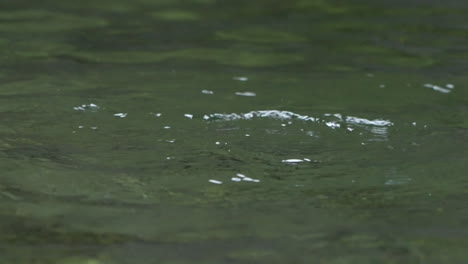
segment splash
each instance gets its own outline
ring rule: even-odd
[[[232,113],[228,114],[220,113],[215,113],[206,115],[202,118],[208,121],[224,121],[247,120],[260,119],[264,118],[280,120],[281,122],[287,121],[288,125],[292,124],[292,121],[297,120],[305,122],[312,122],[318,124],[322,124],[331,129],[345,129],[349,132],[353,132],[356,128],[360,128],[366,130],[374,136],[368,138],[368,141],[385,141],[388,139],[389,127],[394,125],[391,121],[382,119],[368,119],[360,117],[350,116],[345,116],[339,113],[326,113],[319,117],[314,117],[306,115],[301,115],[290,111],[270,110],[260,110],[258,111],[253,111],[245,113]],[[282,126],[287,126],[283,122]]]
[[[365,125],[381,127],[388,127],[393,125],[393,123],[387,120],[379,119],[375,119],[371,120],[369,119],[351,116],[347,116],[344,119],[342,114],[324,114],[322,118],[313,117],[305,115],[301,115],[293,112],[288,111],[270,110],[261,110],[259,111],[253,111],[246,113],[239,113],[241,114],[233,113],[229,114],[217,113],[210,114],[203,117],[206,120],[224,121],[241,120],[250,120],[256,118],[268,118],[282,120],[287,120],[296,119],[305,121],[318,122],[323,122],[328,126],[333,128],[337,127],[341,127],[340,123],[350,124],[357,125]],[[330,118],[335,119],[330,121]]]

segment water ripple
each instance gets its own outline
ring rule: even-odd
[[[348,124],[361,125],[368,125],[372,126],[385,127],[391,126],[394,124],[387,120],[379,119],[375,119],[371,120],[369,119],[351,116],[347,116],[344,120],[342,114],[324,114],[322,118],[311,117],[311,116],[297,114],[293,112],[288,111],[270,110],[262,110],[258,111],[253,111],[246,113],[239,113],[241,114],[233,113],[228,114],[218,113],[209,114],[202,117],[206,120],[233,121],[231,120],[248,120],[256,118],[268,118],[282,120],[299,119],[299,120],[315,122],[324,122],[327,126],[332,127],[340,127],[339,122],[343,122]],[[328,120],[333,117],[336,120]]]
[[[306,115],[301,115],[290,111],[270,110],[261,110],[259,111],[252,111],[245,113],[232,113],[228,114],[222,113],[216,113],[204,115],[203,119],[210,121],[224,121],[247,120],[262,118],[274,119],[282,121],[288,120],[287,124],[292,124],[292,120],[296,119],[297,120],[322,124],[332,129],[336,129],[345,128],[347,131],[352,132],[357,128],[362,128],[375,135],[367,140],[372,141],[386,141],[388,138],[388,128],[394,125],[392,121],[381,119],[368,119],[360,117],[350,116],[345,116],[339,113],[326,113],[319,117],[314,117]],[[282,126],[287,126],[283,122]]]

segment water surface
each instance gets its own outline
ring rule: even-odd
[[[2,4],[0,15],[0,165],[2,172],[0,179],[0,263],[360,263],[464,263],[467,259],[468,212],[464,203],[467,198],[468,80],[465,73],[468,66],[466,4],[461,1],[419,3],[415,1],[356,1],[350,4],[338,1],[226,1],[204,0],[180,1],[82,1],[78,4],[48,0],[39,2],[21,0]]]

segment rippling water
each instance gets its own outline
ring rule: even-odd
[[[344,2],[315,0],[273,1],[159,0],[58,2],[20,0],[3,4],[0,13],[0,169],[0,263],[335,263],[466,263],[468,212],[466,208],[468,117],[466,18],[467,5],[463,2],[371,1]]]

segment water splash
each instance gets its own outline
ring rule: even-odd
[[[257,111],[253,111],[245,113],[232,113],[228,114],[220,113],[216,113],[204,115],[203,119],[209,121],[224,121],[247,120],[251,120],[261,118],[275,119],[283,122],[287,120],[290,125],[294,119],[307,122],[311,122],[324,125],[332,129],[339,129],[344,128],[349,132],[353,132],[357,128],[365,129],[375,136],[369,138],[369,141],[386,141],[388,138],[388,128],[394,125],[392,121],[381,119],[368,119],[360,117],[350,116],[345,116],[339,113],[326,113],[319,117],[314,117],[306,115],[301,115],[290,111],[270,110],[261,110]],[[282,126],[284,127],[287,125],[283,123]]]
[[[306,116],[287,111],[271,110],[262,110],[258,111],[253,111],[246,113],[239,113],[241,114],[234,113],[228,114],[216,113],[203,116],[205,120],[218,120],[222,121],[243,120],[249,120],[255,118],[269,118],[283,120],[291,119],[295,118],[307,121],[316,121],[316,118]]]
[[[315,122],[323,122],[328,126],[333,128],[336,127],[341,127],[340,122],[357,125],[366,125],[382,127],[388,127],[393,125],[393,123],[387,120],[379,119],[375,119],[371,120],[369,119],[351,116],[347,116],[346,118],[343,118],[342,114],[324,114],[322,118],[311,117],[311,116],[297,114],[293,112],[288,111],[270,110],[262,110],[258,111],[253,111],[246,113],[239,113],[241,114],[233,113],[229,114],[215,113],[207,115],[203,117],[206,120],[224,121],[241,120],[250,120],[256,118],[268,118],[282,120],[299,119],[299,120]],[[329,120],[330,117],[336,120]]]

